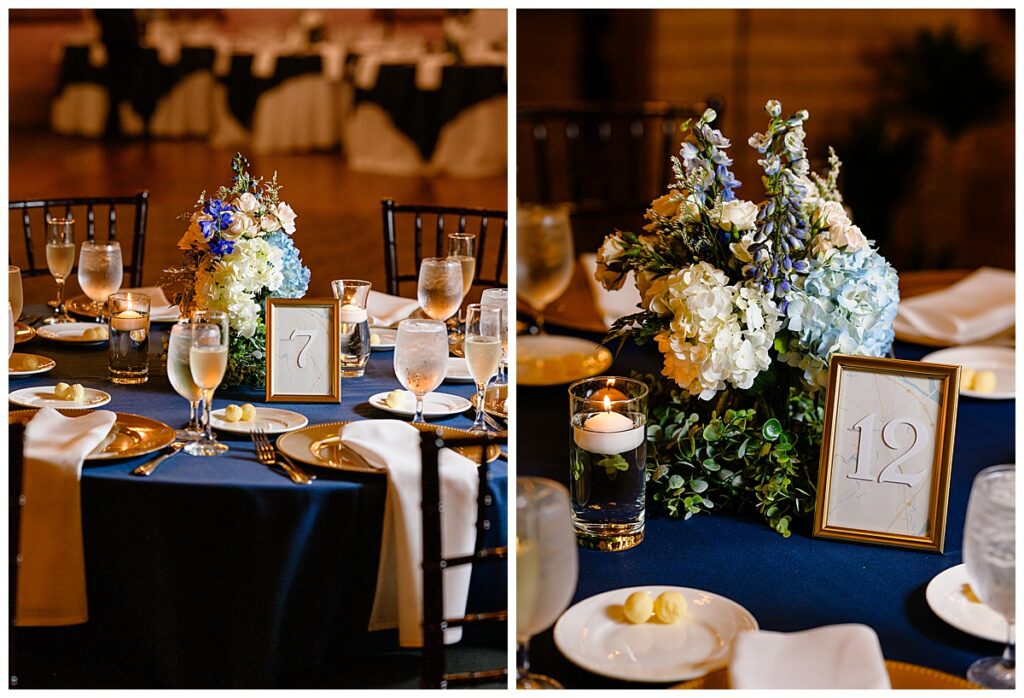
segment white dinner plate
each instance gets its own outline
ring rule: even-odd
[[[438,418],[456,415],[472,408],[470,401],[460,396],[436,392],[425,394],[424,401],[424,418]],[[375,394],[369,398],[369,403],[379,409],[403,416],[415,417],[415,396],[410,392],[404,391],[406,398],[405,404],[401,407],[396,408],[388,406],[385,400],[390,391]]]
[[[607,348],[581,338],[555,335],[539,335],[535,336],[520,336],[516,338],[517,383],[530,386],[550,386],[566,384],[602,373],[610,367],[613,359],[611,352]]]
[[[378,343],[371,342],[371,351],[389,351],[395,348],[397,336],[397,330],[388,328],[370,328],[371,337],[377,337]]]
[[[51,358],[39,355],[20,353],[16,352],[11,354],[9,361],[9,376],[25,376],[43,373],[51,370],[56,366],[56,362]],[[33,359],[36,365],[34,368],[30,367]]]
[[[1006,642],[1007,622],[1001,615],[973,597],[973,591],[968,595],[969,585],[965,565],[961,564],[943,571],[931,580],[926,590],[926,598],[929,605],[938,617],[950,625],[962,631],[977,637],[1002,644]]]
[[[90,409],[110,403],[111,397],[108,393],[97,389],[84,387],[85,397],[84,401],[73,401],[58,399],[55,392],[55,386],[37,386],[20,389],[9,393],[9,401],[20,406],[35,408],[49,407],[57,409]]]
[[[211,412],[210,417],[211,425],[218,430],[235,433],[249,434],[252,429],[257,428],[262,429],[268,434],[283,434],[303,427],[308,424],[308,419],[303,415],[293,411],[283,409],[255,406],[255,420],[230,422],[224,420],[225,407]]]
[[[959,365],[976,371],[989,370],[996,375],[996,386],[994,392],[986,393],[961,389],[960,394],[969,397],[992,400],[1011,399],[1015,398],[1015,350],[1009,347],[982,345],[969,345],[940,350],[929,354],[921,359],[922,362]]]
[[[465,358],[455,357],[449,357],[448,363],[446,371],[445,382],[454,383],[474,383],[474,379],[469,371],[467,363]]]
[[[108,338],[98,340],[94,339],[85,339],[81,336],[87,329],[99,327],[107,329],[105,324],[93,322],[72,322],[70,323],[60,323],[49,325],[43,325],[36,330],[38,336],[53,341],[64,343],[84,345],[96,345],[106,343]]]
[[[666,586],[640,586],[614,590],[585,599],[567,610],[554,626],[554,639],[557,647],[570,661],[595,674],[622,680],[655,683],[686,680],[702,676],[725,666],[730,656],[733,641],[740,632],[758,630],[758,624],[749,611],[731,600],[709,592],[690,588]],[[656,621],[632,625],[623,618],[622,605],[634,591],[649,591],[654,599],[664,591],[678,591],[687,598],[687,617],[677,624],[663,624]]]

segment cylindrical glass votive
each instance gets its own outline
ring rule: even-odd
[[[150,296],[143,294],[128,292],[117,292],[107,298],[109,319],[108,369],[110,380],[115,383],[124,384],[135,384],[144,383],[148,380],[149,348]]]
[[[600,376],[579,381],[569,386],[570,414],[572,437],[570,451],[572,518],[579,544],[584,547],[610,551],[626,550],[640,543],[644,535],[646,462],[646,433],[648,386],[640,381],[620,377]]]
[[[339,317],[339,342],[341,377],[359,377],[364,375],[371,349],[371,338],[368,319],[367,303],[371,282],[352,279],[332,280],[332,288],[335,298],[341,302]]]

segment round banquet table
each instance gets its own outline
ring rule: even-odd
[[[60,666],[70,685],[108,687],[334,687],[358,682],[360,662],[372,652],[390,652],[397,648],[397,634],[366,632],[376,583],[385,494],[385,476],[345,473],[304,466],[319,477],[310,486],[300,486],[258,462],[248,436],[217,434],[231,449],[221,456],[201,458],[179,453],[146,479],[128,473],[153,455],[124,460],[86,462],[82,476],[82,511],[90,620],[87,624],[65,628],[18,628],[17,645],[33,664]],[[150,380],[142,386],[118,386],[106,380],[107,346],[75,348],[37,338],[16,346],[15,351],[51,356],[58,364],[50,373],[9,379],[9,389],[77,382],[109,392],[113,399],[104,409],[149,416],[177,428],[186,421],[188,405],[170,386],[160,354],[168,325],[153,325],[150,349]],[[374,351],[363,378],[342,380],[342,404],[272,404],[306,414],[310,424],[392,416],[367,404],[369,395],[398,387],[390,351]],[[506,568],[501,563],[474,568],[467,611],[506,608]],[[485,545],[505,545],[507,538],[507,464],[503,457],[491,464],[492,524]],[[214,409],[244,402],[261,403],[264,395],[225,390],[215,394]],[[462,642],[505,647],[505,626],[494,626],[494,633],[467,633]],[[469,398],[471,385],[444,383],[439,390]],[[434,422],[464,428],[471,424],[470,413]],[[26,314],[42,314],[44,307],[26,307]]]
[[[967,502],[973,478],[984,466],[1015,462],[1014,401],[992,401],[960,397],[946,527],[945,554],[940,554],[812,538],[808,521],[793,527],[793,535],[785,540],[758,518],[728,513],[698,515],[686,521],[667,517],[648,497],[645,540],[634,549],[615,553],[579,549],[579,581],[572,604],[611,589],[642,585],[675,585],[703,589],[733,599],[753,613],[761,629],[788,632],[841,623],[863,623],[877,631],[885,657],[964,676],[970,663],[980,657],[1001,654],[1002,646],[966,634],[941,621],[928,607],[924,593],[929,581],[941,571],[962,563],[961,549]],[[569,441],[566,387],[519,387],[517,401],[528,408],[517,412],[517,474],[546,477],[569,484]],[[555,646],[550,629],[534,638],[529,649],[533,671],[556,678],[568,688],[638,687],[592,674],[572,664]],[[641,348],[627,342],[607,374],[628,376],[632,370],[660,374],[661,359],[653,343]],[[899,358],[918,360],[933,349],[897,342],[894,353]],[[598,342],[602,335],[575,332]]]

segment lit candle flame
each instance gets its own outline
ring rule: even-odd
[[[610,398],[607,394],[605,397],[604,395],[604,405],[605,411],[611,411],[611,402]]]

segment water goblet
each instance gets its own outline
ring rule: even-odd
[[[415,415],[412,423],[425,423],[423,416],[423,403],[425,395],[440,386],[445,377],[448,359],[448,347],[446,325],[440,320],[416,319],[407,319],[399,322],[394,355],[394,369],[399,382],[416,397]]]
[[[575,261],[574,246],[568,207],[564,205],[529,205],[519,207],[517,219],[517,293],[533,310],[538,333],[544,334],[544,312],[549,304],[558,298],[566,291],[573,277]]]
[[[204,406],[203,433],[198,440],[188,443],[184,450],[191,455],[200,456],[210,456],[219,454],[228,450],[227,446],[217,441],[211,426],[211,417],[213,394],[223,379],[226,370],[228,350],[228,334],[220,324],[202,323],[194,323],[193,328],[192,342],[189,352],[189,368],[194,382],[201,389]]]
[[[986,688],[995,689],[1013,689],[1015,685],[1015,650],[1013,636],[1015,613],[1015,465],[997,465],[982,470],[975,478],[970,495],[964,532],[963,557],[971,589],[981,601],[1007,620],[1007,641],[1002,656],[979,659],[970,666],[967,673],[968,679]]]
[[[175,391],[189,402],[190,408],[189,421],[185,427],[175,432],[176,437],[182,441],[197,441],[202,435],[202,425],[199,418],[199,410],[202,399],[202,391],[192,377],[190,366],[190,353],[193,341],[194,329],[197,325],[186,321],[180,321],[171,328],[168,345],[167,362],[167,373],[170,382]]]
[[[551,677],[530,673],[528,649],[531,638],[551,626],[568,606],[575,592],[578,572],[578,552],[570,520],[569,494],[561,484],[543,478],[521,477],[516,480],[516,512],[517,518],[516,541],[517,569],[516,596],[517,676],[517,689],[560,689],[561,685]]]
[[[462,302],[463,290],[462,263],[457,259],[449,257],[431,257],[422,260],[418,279],[417,297],[422,309],[427,316],[436,320],[447,320],[456,314]]]
[[[97,314],[97,321],[106,321],[106,308],[105,303],[108,297],[120,289],[123,278],[123,265],[121,249],[119,243],[115,241],[102,242],[94,240],[87,240],[81,244],[78,272],[78,279],[83,292],[93,301],[88,310]]]
[[[474,380],[477,390],[477,399],[475,420],[471,428],[471,432],[484,433],[488,431],[484,418],[485,396],[487,384],[497,372],[502,353],[501,330],[501,308],[485,307],[479,304],[470,304],[467,308],[466,326],[464,342],[464,351],[468,369]]]
[[[46,246],[46,254],[47,266],[57,285],[57,296],[56,301],[50,301],[50,305],[55,308],[55,314],[47,317],[43,320],[43,324],[52,324],[72,322],[72,318],[67,315],[64,305],[64,298],[66,279],[70,274],[74,264],[75,253],[74,230],[74,219],[70,217],[65,218],[47,217],[48,228]]]
[[[14,322],[17,323],[23,311],[23,293],[20,267],[9,265],[9,302],[11,306]]]
[[[484,307],[495,307],[501,310],[501,332],[502,354],[499,370],[491,385],[507,385],[507,353],[508,331],[508,290],[504,288],[488,288],[482,292],[480,304]]]

